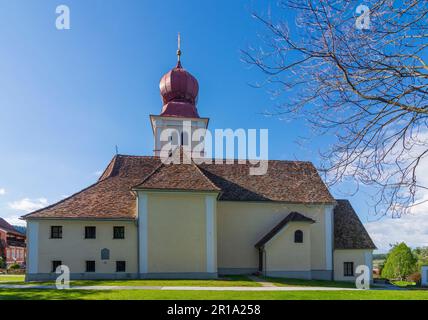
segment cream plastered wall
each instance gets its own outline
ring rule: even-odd
[[[147,261],[149,273],[155,273],[206,272],[206,225],[205,202],[205,195],[186,193],[173,193],[154,193],[148,194],[147,213],[148,228],[147,245]]]
[[[182,144],[180,143],[181,137],[181,133],[184,132],[183,139],[186,140],[182,143],[187,146],[190,146],[192,151],[203,140],[201,136],[196,142],[192,137],[195,131],[199,129],[206,129],[207,125],[208,119],[202,118],[198,120],[185,118],[174,118],[174,119],[157,116],[152,116],[151,119],[154,131],[155,143],[155,155],[159,157],[161,149],[170,142],[168,140],[171,133],[170,131],[164,133],[166,136],[161,140],[161,136],[162,132],[166,129],[173,129],[178,132],[178,136],[175,134],[171,136],[172,144],[176,146]],[[196,158],[201,155],[195,153]]]
[[[325,220],[324,218],[326,205],[306,205],[262,202],[222,201],[217,201],[217,208],[218,250],[218,268],[247,268],[258,269],[258,252],[254,245],[277,224],[291,212],[295,211],[313,219],[317,222],[311,225],[311,270],[326,270],[326,255]]]
[[[355,275],[355,271],[358,265],[368,265],[370,272],[370,278],[372,278],[372,250],[358,249],[351,249],[347,250],[334,250],[334,280],[339,281],[354,281],[356,277]],[[344,262],[354,262],[354,276],[344,276]]]
[[[265,263],[266,271],[311,271],[311,248],[310,223],[295,222],[291,222],[285,226],[284,229],[268,242],[265,246]],[[294,243],[294,232],[300,229],[303,233],[303,243]]]
[[[86,266],[85,260],[94,260],[96,264],[96,273],[116,273],[116,261],[126,261],[126,273],[138,273],[137,246],[137,227],[135,221],[110,221],[88,220],[38,220],[39,224],[38,237],[38,268],[37,273],[50,273],[52,270],[52,260],[59,260],[70,268],[70,273],[81,273],[85,272]],[[50,226],[62,226],[62,239],[50,239]],[[113,226],[125,226],[125,239],[113,239]],[[96,226],[96,239],[85,239],[85,226]],[[101,251],[104,247],[110,250],[110,259],[101,261]]]

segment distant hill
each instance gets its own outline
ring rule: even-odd
[[[22,226],[13,225],[13,228],[19,232],[23,234],[26,234],[26,227]]]
[[[382,260],[386,259],[386,254],[373,254],[373,260]]]

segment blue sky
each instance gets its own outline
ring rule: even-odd
[[[200,1],[193,0],[177,1],[108,0],[42,1],[0,0],[0,37],[2,44],[0,55],[0,214],[13,222],[27,210],[55,202],[93,183],[115,153],[115,144],[121,154],[152,155],[153,141],[148,114],[159,114],[161,107],[158,84],[162,75],[175,65],[176,38],[179,31],[182,36],[183,66],[198,79],[200,87],[198,109],[201,116],[210,117],[210,128],[269,128],[269,159],[291,159],[310,160],[318,164],[318,149],[332,141],[327,137],[321,137],[302,148],[294,142],[300,137],[310,135],[302,123],[264,117],[261,113],[272,108],[275,103],[264,89],[255,89],[248,85],[262,79],[262,75],[256,70],[250,68],[240,60],[240,50],[258,43],[257,35],[263,28],[251,16],[252,10],[267,11],[268,2],[252,1]],[[71,30],[60,31],[55,28],[56,7],[61,4],[69,5],[71,13]],[[363,222],[373,219],[365,202],[365,194],[361,192],[351,199]],[[332,188],[333,195],[343,197],[338,188]]]

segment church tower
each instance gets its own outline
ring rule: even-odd
[[[167,144],[172,146],[172,150],[178,147],[192,151],[192,157],[200,157],[204,155],[203,142],[209,119],[200,117],[196,108],[199,86],[196,78],[183,68],[181,63],[180,34],[178,37],[177,65],[163,76],[160,81],[160,93],[162,98],[163,106],[160,115],[150,115],[154,138],[154,156],[168,156],[160,153],[168,149]]]

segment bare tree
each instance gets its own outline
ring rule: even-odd
[[[259,49],[250,48],[242,52],[245,62],[259,67],[266,76],[266,83],[280,101],[284,100],[274,113],[294,117],[304,118],[317,134],[329,134],[335,137],[335,142],[329,149],[322,152],[322,166],[329,184],[335,184],[351,177],[358,183],[376,188],[374,208],[377,214],[386,214],[397,217],[427,199],[421,199],[418,193],[428,187],[419,182],[422,173],[418,171],[421,162],[428,152],[428,130],[427,126],[428,106],[428,1],[402,0],[364,1],[370,11],[363,7],[356,9],[362,2],[347,0],[284,0],[278,2],[278,9],[273,12],[277,18],[253,14],[265,27]]]

